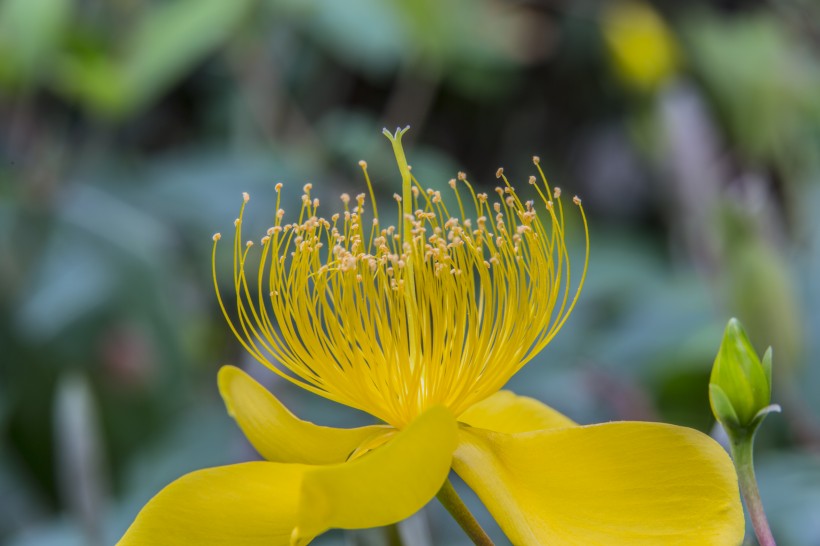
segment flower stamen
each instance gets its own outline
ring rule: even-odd
[[[366,162],[360,162],[368,188],[373,217],[369,221],[365,193],[357,195],[352,209],[350,195],[342,194],[343,211],[327,220],[318,216],[319,200],[310,196],[312,186],[306,183],[297,223],[282,224],[285,213],[280,207],[282,184],[275,184],[277,196],[274,224],[261,240],[254,288],[245,268],[254,245],[243,244],[242,223],[249,196],[245,194],[235,226],[233,287],[236,294],[236,311],[229,314],[216,279],[216,247],[220,237],[215,234],[213,254],[214,283],[220,307],[237,338],[253,357],[289,381],[316,394],[365,411],[401,429],[431,405],[444,404],[456,415],[498,390],[554,337],[574,307],[585,279],[589,253],[587,221],[579,198],[572,198],[580,212],[586,243],[583,271],[577,284],[572,282],[563,205],[559,188],[551,189],[536,157],[532,158],[542,182],[529,178],[544,207],[536,207],[534,201],[522,201],[501,168],[496,174],[505,183],[496,190],[499,199],[491,204],[487,194],[477,193],[463,172],[449,182],[458,204],[459,217],[451,217],[438,190],[425,189],[412,174],[400,143],[406,129],[388,133],[402,178],[402,194],[397,194],[398,226],[381,227]],[[476,214],[468,218],[460,186],[466,186]]]

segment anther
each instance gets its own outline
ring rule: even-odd
[[[213,238],[213,241],[219,241],[221,238],[221,233],[215,233],[212,238]]]
[[[281,183],[277,183],[275,186],[275,191],[280,192],[283,186],[283,184]]]
[[[535,165],[538,165],[540,162],[540,157],[538,156],[533,156],[532,160]]]
[[[580,206],[582,202],[580,198],[578,196],[574,196],[573,199],[574,204],[578,205]]]
[[[503,174],[503,168],[498,168],[498,170],[496,172],[496,178],[501,178]]]
[[[554,190],[554,198],[560,198],[562,192],[560,187],[555,187]]]
[[[242,194],[243,200],[244,202],[248,202],[250,197],[249,198],[249,194],[247,192],[243,192]]]
[[[366,169],[367,167],[367,162],[363,160],[360,160],[358,163],[358,164],[362,169]]]

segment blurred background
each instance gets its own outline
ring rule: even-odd
[[[820,546],[820,237],[820,3],[813,0],[721,1],[417,0],[1,0],[0,5],[0,543],[16,546],[113,545],[143,504],[164,485],[189,470],[256,457],[223,408],[214,382],[217,369],[226,362],[245,366],[298,414],[321,424],[351,426],[367,419],[283,384],[250,362],[219,314],[210,273],[211,234],[231,231],[244,190],[252,194],[246,227],[260,236],[273,215],[274,182],[289,181],[291,210],[308,180],[328,211],[341,191],[358,192],[365,186],[357,161],[365,158],[386,206],[400,181],[382,127],[413,126],[406,139],[415,173],[425,186],[444,187],[459,169],[492,188],[499,165],[523,188],[535,153],[553,183],[583,198],[591,224],[592,249],[588,281],[577,310],[556,340],[512,381],[511,388],[545,401],[582,423],[622,419],[661,420],[712,431],[707,389],[709,371],[728,317],[739,316],[759,350],[774,346],[774,398],[785,409],[762,426],[756,458],[763,499],[780,545]],[[466,544],[466,540],[437,503],[396,529],[326,534],[316,544],[347,545],[409,544]],[[469,492],[464,494],[500,545],[507,542]],[[230,251],[223,245],[217,266],[229,276]],[[583,249],[576,223],[569,246]]]

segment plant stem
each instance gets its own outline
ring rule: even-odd
[[[476,546],[493,546],[495,545],[463,502],[448,479],[437,494],[438,499],[465,532],[470,538]]]
[[[385,528],[386,539],[389,546],[404,546],[400,531],[399,532],[398,524],[393,524]]]
[[[760,546],[776,546],[762,503],[753,466],[753,433],[741,435],[743,437],[731,441],[731,450],[738,476],[741,492],[752,521],[755,533]]]

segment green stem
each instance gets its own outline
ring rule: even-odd
[[[411,236],[412,223],[408,218],[412,213],[412,180],[411,173],[402,144],[402,137],[409,129],[409,125],[403,129],[397,129],[395,134],[391,134],[387,129],[383,129],[383,134],[390,140],[402,179],[402,202],[401,206],[402,218],[402,242],[410,242]]]
[[[742,437],[731,441],[731,450],[738,476],[742,495],[751,518],[756,536],[760,546],[776,546],[762,503],[753,466],[753,434],[743,434]]]
[[[387,544],[390,546],[404,546],[398,524],[392,524],[394,525],[387,526],[385,530],[386,534]]]
[[[495,545],[463,502],[448,479],[437,494],[438,499],[465,532],[470,538],[476,546],[493,546]]]

